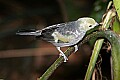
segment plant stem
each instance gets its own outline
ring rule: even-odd
[[[119,74],[120,76],[120,47],[119,49],[120,45],[120,37],[115,33],[111,31],[99,31],[101,32],[97,32],[92,34],[87,37],[90,38],[94,38],[103,37],[107,39],[111,44],[112,48],[111,51],[112,49],[112,54],[111,52],[112,56],[112,58],[113,68],[112,66],[113,70],[113,80],[119,80],[120,78]]]
[[[98,55],[102,46],[102,45],[104,41],[104,39],[100,39],[96,41],[94,47],[91,58],[90,59],[90,60],[87,71],[85,77],[85,79],[83,80],[90,80],[92,74],[95,66],[96,60],[97,62]],[[103,30],[109,28],[110,24],[110,22],[113,16],[114,17],[115,16],[115,12],[114,9],[112,9],[108,11],[105,18],[103,22],[102,28]]]

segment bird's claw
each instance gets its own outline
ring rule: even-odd
[[[63,56],[64,60],[64,62],[67,62],[68,59],[65,54],[61,51],[60,47],[56,47],[60,53],[60,54],[58,55]]]
[[[76,45],[73,47],[75,48],[74,53],[78,51],[78,46]]]
[[[64,58],[64,62],[67,62],[68,59],[64,53],[62,53],[58,54]]]

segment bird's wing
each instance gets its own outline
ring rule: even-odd
[[[71,21],[73,22],[63,23],[58,24],[50,26],[49,26],[43,29],[42,30],[41,36],[43,39],[48,41],[49,42],[55,42],[55,40],[53,36],[52,35],[53,33],[58,32],[60,33],[58,34],[67,35],[66,32],[67,31],[68,31],[66,28],[68,27],[69,30],[69,26],[68,24],[74,23],[76,21]],[[72,29],[71,28],[71,30],[72,30]]]

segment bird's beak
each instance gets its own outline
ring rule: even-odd
[[[95,23],[93,26],[93,27],[100,26],[100,24],[99,23]]]
[[[96,22],[96,26],[101,26],[101,24],[97,23]]]
[[[97,23],[96,22],[95,26],[99,26],[101,24]]]

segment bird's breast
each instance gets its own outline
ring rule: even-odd
[[[77,33],[71,31],[67,31],[63,33],[62,34],[58,32],[55,32],[51,35],[53,36],[55,40],[58,40],[55,42],[60,42],[58,41],[65,43],[70,43],[71,42],[79,36]]]

